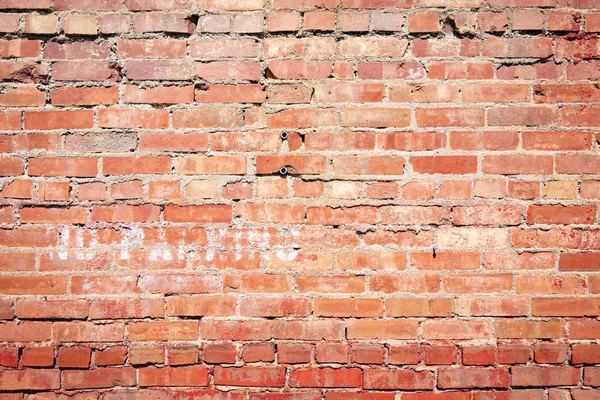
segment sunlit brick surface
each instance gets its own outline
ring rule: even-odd
[[[600,155],[597,141],[600,125],[600,0],[0,0],[0,400],[293,400],[596,400],[600,398],[600,239],[597,204],[600,196]]]

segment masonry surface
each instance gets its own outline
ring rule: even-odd
[[[600,198],[600,38],[600,0],[0,0],[0,400],[188,400],[600,400],[600,234],[597,205]]]

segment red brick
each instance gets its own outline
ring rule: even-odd
[[[137,13],[133,14],[133,29],[135,33],[156,32],[162,32],[191,34],[196,31],[196,24],[193,19],[187,18],[188,14],[184,12],[153,12],[149,13]],[[102,28],[102,15],[100,21],[100,27],[103,33],[128,33],[130,24],[129,21],[130,17],[126,15],[107,15],[113,19],[105,22],[106,30]]]
[[[466,38],[462,39],[448,38],[442,39],[415,39],[412,44],[412,51],[415,56],[420,57],[442,57],[465,56],[477,56],[480,52],[480,43],[479,41]]]
[[[341,112],[341,122],[342,126],[357,127],[383,128],[388,127],[407,127],[410,123],[410,115],[409,110],[405,109],[364,108],[344,108]]]
[[[203,128],[214,127],[231,128],[238,127],[242,125],[241,115],[238,110],[231,108],[223,108],[219,109],[211,108],[209,109],[177,110],[173,114],[173,126],[176,128]]]
[[[21,112],[17,111],[2,111],[0,114],[0,130],[8,130],[10,131],[15,130],[19,130],[21,126]],[[0,80],[1,78],[1,71],[0,73]]]
[[[105,1],[98,3],[88,0],[56,0],[54,4],[56,10],[83,10],[106,11],[116,11],[122,9],[122,4],[120,1],[112,0]]]
[[[231,343],[207,343],[203,349],[203,360],[208,363],[225,363],[229,364],[231,363],[235,363],[237,355],[237,351],[235,346]]]
[[[427,75],[430,79],[448,79],[452,80],[457,79],[491,79],[494,75],[494,69],[491,62],[479,61],[435,61],[430,63]]]
[[[97,222],[142,222],[157,221],[159,218],[160,209],[158,206],[148,205],[142,205],[138,206],[121,204],[123,205],[107,206],[93,206],[92,211],[91,220]]]
[[[186,45],[184,41],[172,39],[168,39],[162,40],[158,39],[154,40],[152,39],[146,40],[142,39],[132,40],[123,40],[119,39],[117,42],[117,56],[121,58],[181,58],[185,55]]]
[[[530,302],[528,298],[515,296],[507,297],[502,297],[481,296],[477,297],[458,299],[457,314],[469,316],[520,316],[529,314]]]
[[[84,224],[87,219],[87,209],[81,207],[59,208],[40,208],[32,207],[30,208],[24,208],[21,210],[20,219],[23,223],[40,223],[73,224]]]
[[[545,58],[552,54],[553,50],[553,43],[551,39],[547,38],[515,38],[511,39],[491,38],[483,41],[483,56],[508,58],[512,57],[519,58]]]
[[[185,386],[192,387],[201,387],[208,386],[209,377],[207,368],[199,365],[197,366],[165,367],[164,368],[152,367],[147,367],[139,369],[139,385],[143,387]]]
[[[62,342],[119,342],[124,340],[125,332],[125,325],[122,323],[97,324],[90,322],[55,322],[53,336],[55,341]]]
[[[348,359],[348,346],[342,343],[326,343],[317,343],[316,347],[316,351],[315,358],[318,363],[327,363],[331,362],[346,363]]]
[[[509,126],[516,125],[529,126],[552,125],[557,123],[558,119],[557,110],[541,106],[536,106],[534,107],[497,107],[488,111],[488,125],[493,126]]]
[[[95,177],[98,172],[98,159],[94,158],[51,158],[41,157],[28,160],[29,162],[28,171],[30,176],[58,176],[81,177]]]
[[[433,389],[435,383],[434,374],[430,371],[419,371],[419,372],[408,370],[387,370],[369,369],[364,371],[364,388],[368,389],[391,390],[429,390]]]
[[[537,342],[534,348],[534,358],[537,363],[546,364],[561,364],[567,360],[568,356],[569,346],[564,343],[553,343]]]
[[[307,363],[311,361],[312,347],[310,344],[296,343],[283,343],[278,345],[278,363],[283,364],[302,364]]]
[[[312,31],[333,31],[335,28],[336,13],[332,12],[309,12],[304,12],[304,29]]]
[[[474,182],[473,193],[475,197],[486,198],[502,198],[506,197],[507,193],[506,186],[506,181],[503,179],[492,179],[488,180],[477,180]],[[463,208],[462,211],[464,212],[470,209]]]
[[[417,335],[417,321],[411,320],[360,320],[356,319],[349,323],[347,337],[353,339],[381,339],[385,337],[396,339],[414,339]]]
[[[340,340],[345,337],[344,332],[344,325],[341,321],[337,321],[328,319],[318,319],[311,321],[288,321],[282,320],[276,321],[273,325],[273,336],[278,339],[311,340]]]
[[[130,21],[130,16],[126,15],[105,14],[99,16],[99,28],[100,32],[104,34],[125,33],[129,33]]]
[[[53,367],[54,363],[54,351],[53,347],[26,347],[22,349],[21,359],[23,367]]]
[[[58,141],[59,135],[55,134],[49,134],[46,133],[42,134],[27,134],[5,135],[0,136],[0,148],[2,152],[26,151],[39,150],[51,151],[58,149]]]
[[[45,93],[35,88],[30,88],[25,87],[21,88],[8,89],[2,94],[0,94],[0,105],[7,107],[23,107],[44,106],[46,99]]]
[[[38,194],[40,201],[70,201],[71,188],[69,182],[42,182],[38,187]]]
[[[344,11],[338,13],[338,25],[342,32],[365,32],[369,31],[370,20],[370,16],[368,12],[360,11],[362,12],[352,12]]]
[[[519,206],[505,206],[501,207],[487,206],[476,206],[472,207],[459,207],[453,208],[452,219],[454,225],[518,225],[522,222],[525,209]]]
[[[358,62],[358,78],[363,79],[420,79],[425,77],[426,73],[421,63],[408,61],[403,63],[397,62]]]
[[[170,365],[177,365],[194,364],[198,362],[199,354],[199,346],[193,345],[181,344],[183,345],[173,345],[169,347],[167,360]]]
[[[444,277],[444,286],[446,291],[450,293],[465,293],[469,292],[484,293],[488,293],[508,291],[512,286],[512,275],[502,275],[498,274],[496,275],[448,275]]]
[[[341,368],[337,369],[329,368],[309,368],[307,369],[301,369],[293,370],[289,378],[289,385],[292,387],[317,387],[332,388],[355,387],[360,387],[362,379],[362,373],[360,369],[356,368]]]
[[[559,41],[556,51],[556,55],[557,59],[565,59],[578,61],[584,59],[592,59],[597,57],[598,53],[598,40],[593,38],[585,40],[574,40],[570,41],[564,40]]]
[[[530,360],[531,356],[531,348],[527,345],[514,344],[514,345],[509,344],[505,345],[499,345],[498,350],[498,364],[525,364]]]
[[[262,320],[232,321],[223,321],[203,319],[200,323],[200,330],[203,338],[207,339],[230,340],[268,340],[272,338],[271,330],[272,322]]]
[[[243,348],[242,358],[247,362],[253,363],[254,362],[273,362],[275,359],[275,346],[271,343],[257,343],[255,344],[251,343],[249,344],[245,344]]]
[[[164,308],[162,299],[142,298],[138,298],[133,300],[93,300],[90,305],[90,319],[117,319],[132,318],[161,317],[164,315]]]
[[[0,40],[0,58],[33,58],[39,56],[41,52],[40,46],[41,42],[36,40]]]
[[[171,158],[167,156],[142,156],[138,157],[105,157],[103,160],[103,173],[106,175],[118,175],[141,174],[152,174],[169,173],[171,169]]]
[[[85,129],[93,127],[93,112],[90,110],[76,110],[74,111],[46,111],[36,112],[32,111],[24,113],[25,129],[30,130],[43,130],[66,129]]]
[[[264,103],[266,100],[266,94],[263,86],[255,84],[239,85],[217,85],[209,85],[206,89],[196,90],[196,102],[221,103]]]
[[[10,346],[2,346],[0,349],[0,364],[4,367],[11,367],[16,368],[19,364],[19,348]]]
[[[0,293],[7,295],[17,295],[36,294],[40,295],[45,294],[49,295],[54,294],[66,294],[66,288],[67,282],[66,277],[62,276],[2,276],[0,279]]]
[[[478,25],[480,30],[486,32],[503,32],[507,30],[508,24],[508,17],[506,13],[502,12],[487,12],[478,14]]]
[[[450,102],[457,101],[459,90],[457,86],[453,84],[448,83],[446,84],[419,84],[397,85],[390,85],[389,92],[390,101],[395,102],[423,102],[427,103],[432,102]]]
[[[52,63],[53,78],[59,81],[109,81],[116,82],[120,80],[119,72],[114,64],[106,62],[82,61],[61,61]]]
[[[184,174],[201,175],[199,174],[214,175],[231,175],[244,174],[246,173],[247,163],[246,157],[242,156],[225,156],[203,157],[192,156],[188,157],[185,157],[179,160],[179,173]]]
[[[117,365],[121,365],[125,364],[127,352],[127,346],[113,346],[100,350],[96,350],[95,355],[95,359],[96,365],[101,366]]]
[[[518,155],[500,155],[496,156],[492,155],[483,157],[482,168],[484,173],[491,174],[551,174],[553,171],[554,161],[552,156],[540,155]]]
[[[514,10],[512,16],[512,26],[513,30],[527,30],[525,31],[537,30],[542,31],[545,17],[541,10],[537,10],[533,9],[531,10]]]
[[[110,54],[110,49],[106,43],[98,43],[87,41],[89,42],[76,42],[68,43],[48,42],[44,49],[44,59],[108,59]],[[62,89],[67,89],[66,87]]]
[[[140,137],[140,149],[152,151],[166,151],[189,152],[193,152],[206,151],[208,146],[208,135],[200,133],[198,134],[169,134],[152,133],[148,134],[145,134]]]
[[[408,26],[409,32],[437,32],[440,30],[439,23],[440,16],[439,13],[422,13],[418,14],[410,14],[408,17]]]
[[[169,0],[164,2],[155,0],[148,1],[132,0],[126,0],[126,8],[133,11],[154,10],[160,10],[183,9],[190,9],[192,2],[189,0]]]
[[[510,383],[510,377],[508,369],[502,368],[492,369],[494,368],[480,368],[473,367],[469,368],[444,368],[439,371],[438,380],[438,385],[442,388],[446,389],[451,388],[508,388]]]
[[[591,319],[574,319],[568,323],[569,335],[570,339],[596,339],[598,335],[598,329],[599,325],[597,320]]]
[[[316,316],[335,317],[383,317],[383,301],[376,299],[326,299],[316,299],[314,305],[314,312]]]
[[[173,104],[192,103],[194,98],[194,86],[185,86],[181,87],[177,86],[167,86],[142,89],[133,85],[129,85],[125,87],[124,100],[127,103],[156,104]]]
[[[456,346],[452,345],[433,345],[425,347],[424,358],[425,364],[430,365],[449,365],[454,363],[458,361],[458,350]]]
[[[300,13],[293,11],[273,11],[268,13],[267,20],[267,28],[269,32],[282,32],[295,31],[299,30],[300,26]]]
[[[484,122],[484,110],[480,108],[420,108],[416,110],[416,122],[419,127],[433,127],[456,126],[483,126]]]
[[[71,347],[60,347],[57,354],[57,365],[61,368],[88,368],[90,364],[91,356],[91,350],[89,347],[77,346]]]
[[[572,349],[571,360],[573,364],[597,364],[600,359],[600,347],[596,344],[573,344]]]
[[[85,319],[88,315],[88,309],[89,303],[85,300],[34,300],[24,299],[17,302],[16,313],[20,319]]]
[[[129,360],[132,365],[139,365],[159,363],[160,364],[164,363],[165,359],[165,352],[164,345],[132,345],[129,349]]]
[[[491,326],[485,321],[471,321],[445,320],[435,321],[431,320],[424,323],[422,329],[422,337],[426,339],[485,339],[491,337]]]
[[[529,366],[516,366],[511,368],[512,374],[511,378],[513,386],[541,386],[545,387],[552,386],[576,385],[580,378],[581,373],[580,369],[566,366],[564,367],[551,367]]]
[[[477,169],[477,157],[471,156],[415,156],[409,157],[409,161],[412,165],[415,172],[426,174],[433,174],[437,173],[444,174],[464,174],[475,173]]]
[[[99,368],[94,370],[86,371],[70,370],[64,372],[63,379],[63,386],[67,389],[92,388],[100,388],[113,387],[113,385],[126,387],[135,385],[136,378],[134,369],[130,367],[125,367],[121,368]]]
[[[99,109],[99,127],[108,128],[168,128],[168,111],[152,111],[132,109]]]
[[[5,33],[14,33],[19,30],[20,16],[19,14],[14,14],[4,13],[0,15],[0,32]]]
[[[23,161],[19,158],[13,157],[3,158],[0,162],[0,176],[14,176],[21,175],[24,170],[24,165]]]
[[[597,271],[600,267],[600,253],[564,253],[560,255],[559,264],[559,269],[565,271]]]
[[[596,218],[596,206],[556,206],[530,205],[527,214],[527,222],[531,224],[539,223],[540,224],[593,224]]]
[[[463,102],[528,102],[530,99],[530,89],[529,85],[521,84],[467,84],[462,87]]]
[[[250,299],[246,298],[240,300],[240,314],[244,316],[257,317],[297,317],[310,315],[311,307],[309,299],[289,297],[290,298],[254,298]],[[235,314],[235,310],[231,310],[231,314]]]
[[[0,230],[0,240],[4,245],[6,247],[47,247],[55,245],[58,243],[58,231],[44,228],[40,229],[22,229]]]
[[[456,8],[480,8],[484,3],[480,0],[452,0],[448,2],[443,0],[442,1],[438,0],[417,0],[415,5],[418,7],[446,7],[448,6]]]
[[[466,365],[475,365],[480,366],[491,365],[495,364],[496,359],[496,355],[497,349],[491,346],[464,346],[462,350],[463,364]]]
[[[591,142],[591,134],[588,132],[575,132],[535,131],[537,132],[523,132],[523,148],[527,150],[586,150],[590,148]]]
[[[0,372],[0,389],[4,391],[27,390],[35,390],[40,391],[54,389],[59,389],[61,385],[60,380],[60,371],[51,369],[26,369],[22,370],[4,370]]]
[[[255,367],[247,366],[239,368],[230,368],[217,366],[214,372],[215,385],[238,386],[278,387],[283,387],[285,380],[285,369],[281,367]]]
[[[512,79],[533,80],[538,79],[557,79],[562,76],[562,72],[555,63],[540,63],[532,65],[506,65],[500,66],[497,70],[497,75],[499,79],[509,80]],[[534,27],[535,25],[535,18],[527,17],[529,26]]]
[[[557,320],[541,321],[535,321],[519,319],[511,319],[507,320],[498,320],[495,325],[495,330],[497,338],[504,338],[519,339],[523,338],[538,339],[544,339],[559,338],[563,337],[564,328],[562,322]]]
[[[405,40],[391,37],[373,38],[365,38],[353,37],[340,41],[340,55],[347,57],[402,57],[407,48],[408,42]]]
[[[383,345],[377,344],[357,344],[352,346],[350,355],[351,357],[351,362],[355,363],[364,364],[383,364],[385,355],[385,349]]]
[[[516,247],[533,248],[531,247],[548,248],[579,248],[582,242],[582,233],[576,230],[562,229],[541,230],[530,229],[526,230],[517,230],[513,232],[513,241]]]
[[[161,80],[170,81],[187,80],[191,78],[194,71],[193,65],[190,62],[169,60],[170,61],[128,61],[124,62],[125,69],[127,72],[127,77],[134,80]]]
[[[33,195],[33,181],[29,180],[22,179],[18,179],[6,184],[2,190],[2,197],[7,198],[32,199]]]
[[[429,392],[407,393],[403,394],[404,400],[463,400],[467,400],[471,399],[471,393],[467,392],[461,392],[453,391],[451,392],[441,392],[439,393]]]

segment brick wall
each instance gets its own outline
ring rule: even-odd
[[[600,197],[600,158],[597,141],[600,123],[600,0],[0,0],[0,229],[0,400],[164,400],[206,399],[255,400],[600,400],[600,234],[597,205]]]

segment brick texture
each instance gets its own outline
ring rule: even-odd
[[[600,193],[600,0],[0,0],[0,400],[200,399],[225,400],[600,400],[600,229],[597,222]]]

